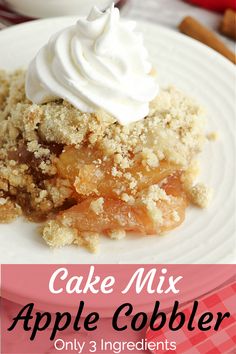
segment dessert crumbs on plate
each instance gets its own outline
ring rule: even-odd
[[[213,131],[207,134],[207,138],[209,141],[213,141],[213,142],[218,140],[219,138],[219,133],[217,131]]]
[[[95,216],[103,212],[104,199],[99,194],[97,181],[103,178],[103,169],[105,165],[108,180],[110,184],[116,180],[116,185],[112,184],[112,195],[131,207],[137,205],[144,204],[152,218],[162,224],[162,212],[157,205],[158,200],[168,202],[168,196],[162,188],[165,183],[165,178],[143,190],[139,190],[140,182],[144,183],[155,169],[161,169],[163,161],[181,171],[181,180],[190,202],[204,208],[209,200],[210,192],[205,185],[193,183],[198,171],[196,156],[202,149],[206,138],[204,131],[205,123],[202,109],[191,99],[173,87],[162,90],[155,100],[151,102],[149,115],[143,120],[124,126],[120,125],[113,117],[103,111],[92,113],[82,113],[65,101],[61,100],[41,105],[32,104],[25,96],[25,74],[22,70],[10,74],[0,70],[0,200],[1,222],[9,222],[22,212],[27,218],[39,221],[48,220],[42,230],[43,237],[49,246],[58,247],[70,244],[76,244],[95,251],[99,242],[99,233],[86,231],[80,232],[72,227],[59,223],[54,215],[69,208],[78,202],[77,192],[82,200],[92,194],[97,196],[89,205]],[[83,169],[79,171],[72,184],[70,180],[71,170],[66,172],[69,177],[58,175],[61,155],[72,146],[79,153],[84,146],[94,155],[92,164],[88,167],[84,161]],[[106,232],[111,239],[120,239],[126,236],[125,230],[119,227]],[[93,178],[88,189],[83,185],[84,177],[87,182],[93,168]],[[170,218],[179,223],[180,216],[174,209]],[[141,171],[132,172],[136,165],[141,166]],[[213,133],[206,136],[212,141]]]
[[[190,201],[193,204],[201,208],[206,208],[209,204],[211,200],[212,196],[213,193],[211,189],[206,186],[205,184],[201,183],[197,183],[197,184],[191,187],[187,193]]]

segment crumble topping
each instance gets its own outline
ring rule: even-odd
[[[212,197],[212,190],[208,188],[205,184],[199,183],[194,186],[188,191],[188,195],[191,202],[195,205],[201,208],[206,208],[209,204]]]
[[[173,220],[177,222],[181,221],[180,220],[180,217],[177,211],[175,209],[172,213]]]
[[[102,212],[103,214],[103,209],[104,199],[101,197],[96,200],[91,202],[90,207],[91,210],[97,215],[101,214]]]
[[[42,231],[42,236],[46,243],[51,247],[64,247],[64,246],[72,244],[77,236],[77,230],[61,225],[55,221],[53,220],[47,222]]]
[[[99,234],[95,232],[80,232],[72,227],[72,221],[68,218],[61,224],[56,220],[49,220],[57,213],[67,209],[91,195],[97,198],[90,203],[89,208],[95,217],[103,213],[105,186],[101,186],[103,178],[107,179],[111,196],[123,202],[130,207],[144,207],[153,222],[161,225],[163,221],[163,211],[160,207],[161,201],[171,205],[173,201],[164,189],[169,177],[177,171],[181,171],[181,182],[190,202],[200,207],[206,207],[210,198],[210,192],[204,184],[193,185],[199,169],[195,156],[201,151],[206,138],[211,140],[215,137],[214,133],[204,135],[204,121],[202,109],[191,99],[173,87],[163,89],[154,101],[150,105],[150,113],[145,119],[126,126],[121,125],[111,116],[102,110],[92,114],[80,112],[68,103],[62,100],[40,105],[33,104],[26,99],[24,86],[25,82],[25,72],[19,71],[9,74],[0,70],[0,222],[8,222],[23,213],[30,219],[38,221],[48,220],[42,230],[43,238],[49,246],[56,247],[72,244],[84,246],[95,252],[99,242]],[[69,168],[65,176],[58,175],[58,164],[61,155],[68,147],[73,147],[79,152],[83,147],[91,151],[92,157],[84,155],[78,166],[72,165],[77,172],[73,182],[70,178],[72,172]],[[107,230],[107,235],[113,239],[121,239],[127,234],[122,227]],[[168,172],[156,183],[150,184],[157,168],[159,173],[165,168]],[[177,223],[182,220],[178,209],[172,211],[168,217]],[[125,221],[122,215],[115,215],[120,225],[124,225]]]
[[[99,243],[99,234],[97,233],[86,232],[79,234],[77,230],[68,226],[63,225],[54,220],[51,220],[46,223],[42,229],[42,237],[49,247],[55,248],[59,248],[73,244],[78,246],[85,247],[94,253],[98,251]]]
[[[98,252],[100,240],[100,236],[98,233],[94,232],[84,232],[80,234],[74,239],[74,244],[78,246],[84,247],[88,249],[89,251],[94,253]]]
[[[20,206],[13,202],[7,198],[0,198],[0,223],[9,223],[21,215],[21,210]]]
[[[126,203],[131,205],[135,203],[135,198],[133,196],[126,194],[128,193],[123,193],[121,196],[121,200],[125,202],[126,202]]]
[[[143,148],[142,151],[141,155],[142,157],[142,163],[144,166],[148,166],[152,168],[155,168],[159,166],[159,160],[156,154],[149,148]]]
[[[0,206],[2,206],[6,204],[7,203],[7,199],[5,198],[0,198]]]
[[[214,131],[212,132],[211,132],[207,134],[207,138],[209,141],[213,141],[213,142],[218,140],[219,139],[219,135],[218,132]]]
[[[152,185],[146,190],[139,193],[137,202],[141,204],[141,205],[145,205],[147,209],[149,214],[154,222],[158,223],[161,225],[163,222],[162,212],[158,206],[157,202],[160,201],[164,201],[169,202],[170,198],[162,188],[157,185]]]
[[[79,146],[87,141],[92,145],[101,148],[104,156],[111,155],[115,156],[114,162],[122,169],[127,169],[132,163],[130,155],[134,152],[141,161],[151,167],[157,166],[159,160],[165,159],[186,166],[194,153],[200,152],[204,139],[203,130],[204,122],[201,108],[190,99],[172,87],[162,91],[151,104],[150,111],[148,118],[126,126],[122,126],[116,123],[114,119],[106,113],[101,111],[94,114],[81,113],[65,101],[52,102],[44,105],[33,105],[28,103],[24,95],[24,73],[16,72],[17,80],[10,79],[10,85],[8,101],[8,110],[10,114],[7,121],[7,125],[13,125],[29,142],[30,146],[34,144],[33,150],[38,153],[37,141],[39,137],[48,142],[55,142],[59,144],[74,145]],[[20,94],[16,94],[19,90]]]
[[[126,237],[126,233],[124,229],[113,229],[115,230],[110,230],[108,233],[108,235],[111,239],[116,240],[120,240]]]

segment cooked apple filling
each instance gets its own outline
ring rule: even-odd
[[[178,226],[184,221],[186,208],[191,203],[205,208],[209,198],[209,191],[205,186],[194,182],[198,171],[196,157],[202,149],[205,140],[203,111],[195,102],[173,87],[164,89],[150,105],[149,115],[143,120],[126,126],[120,125],[113,117],[102,111],[91,114],[81,112],[63,100],[40,105],[33,104],[26,99],[24,87],[25,81],[24,72],[18,71],[11,74],[0,72],[0,222],[8,222],[22,214],[30,220],[44,222],[41,230],[44,240],[51,246],[61,246],[69,244],[75,244],[88,247],[92,251],[96,250],[101,233],[113,239],[123,238],[127,232],[133,231],[142,235],[161,234]]]

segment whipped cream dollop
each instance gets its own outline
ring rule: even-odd
[[[151,65],[148,59],[148,53],[144,46],[142,35],[135,31],[136,22],[120,20],[119,10],[112,5],[106,12],[101,12],[97,8],[93,8],[87,19],[79,19],[75,25],[62,30],[54,35],[50,40],[39,52],[29,66],[26,79],[26,95],[33,103],[42,104],[58,99],[64,99],[83,112],[94,112],[99,109],[103,109],[115,117],[121,124],[125,125],[143,118],[148,114],[150,101],[158,94],[158,85],[156,79],[150,75]]]

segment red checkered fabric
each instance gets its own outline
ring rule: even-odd
[[[171,353],[182,354],[219,354],[236,353],[236,283],[232,283],[211,294],[206,296],[199,300],[198,308],[196,317],[193,323],[195,330],[191,331],[184,327],[175,332],[168,329],[168,327],[163,330],[163,329],[156,332],[149,329],[146,335],[146,339],[150,342],[162,342],[166,340],[169,342],[176,342],[176,350],[171,350]],[[208,331],[202,331],[198,329],[197,322],[202,313],[209,312],[216,316],[218,311],[224,313],[228,311],[231,312],[231,317],[223,321],[218,331],[211,329]],[[184,314],[188,318],[193,306],[192,303],[181,309]],[[156,350],[152,352],[154,354],[167,353],[167,351]],[[228,309],[234,309],[233,313]]]

